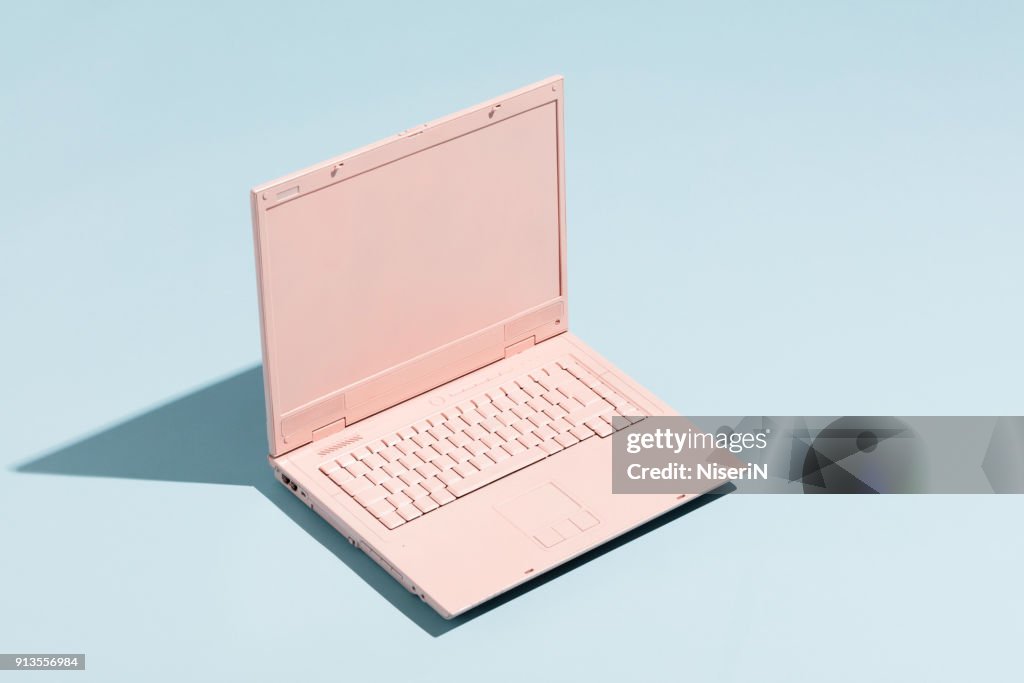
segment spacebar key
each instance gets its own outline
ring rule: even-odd
[[[545,458],[547,454],[538,448],[532,448],[474,474],[452,483],[446,489],[457,498],[462,496],[536,462]]]

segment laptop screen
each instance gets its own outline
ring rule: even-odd
[[[298,408],[326,394],[375,375],[560,296],[558,129],[556,103],[552,101],[267,209],[265,217],[264,313],[274,332],[274,356],[279,368],[274,398],[279,414]]]

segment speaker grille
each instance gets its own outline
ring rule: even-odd
[[[319,451],[319,455],[323,456],[335,452],[362,440],[362,435],[353,435],[340,442],[331,445]]]

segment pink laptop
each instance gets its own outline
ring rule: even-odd
[[[693,495],[612,495],[612,416],[671,415],[673,410],[570,333],[567,301],[563,81],[554,77],[253,189],[251,196],[259,286],[271,466],[279,480],[403,585],[450,619],[690,500]]]

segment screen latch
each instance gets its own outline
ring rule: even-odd
[[[528,349],[535,345],[535,336],[530,336],[525,339],[505,348],[505,359]]]
[[[315,441],[343,430],[346,428],[346,418],[341,418],[312,432],[312,440]]]

